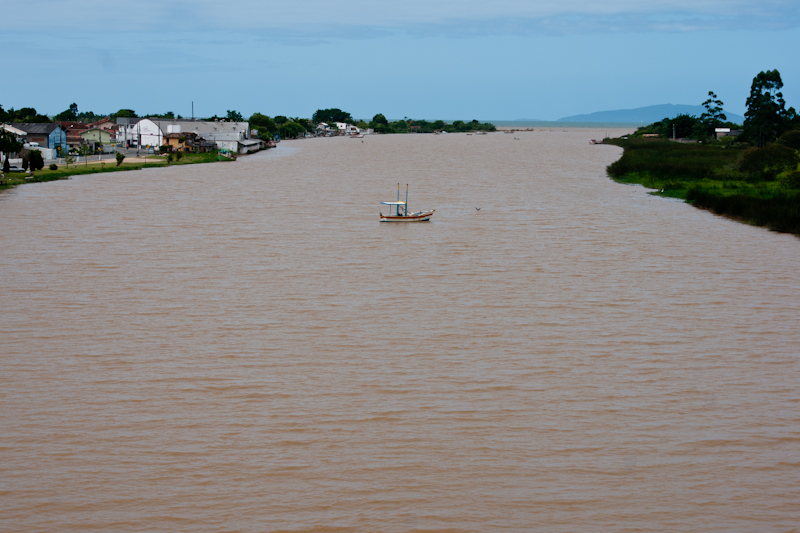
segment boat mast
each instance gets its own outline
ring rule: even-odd
[[[406,197],[405,199],[406,203],[404,208],[405,216],[408,216],[407,210],[408,194],[408,183],[407,186],[406,193]]]
[[[400,188],[400,184],[398,182],[397,198],[397,202],[399,202]],[[396,215],[399,216],[399,203],[396,206]]]

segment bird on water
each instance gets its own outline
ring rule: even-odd
[[[480,209],[482,208],[476,207],[474,208],[478,211],[482,210]]]

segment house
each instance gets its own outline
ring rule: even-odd
[[[339,135],[348,135],[361,133],[361,129],[353,125],[345,123],[336,122],[336,127]]]
[[[251,132],[248,122],[209,121],[191,120],[187,119],[129,118],[121,117],[117,119],[120,130],[117,136],[117,140],[127,147],[148,146],[160,146],[164,144],[164,138],[171,133],[194,133],[205,140],[214,142],[218,149],[226,149],[236,153],[245,153],[252,150],[248,147],[245,152],[240,151],[245,145],[249,147],[253,143],[247,143],[240,145],[240,141],[250,140]]]
[[[742,132],[742,130],[733,130],[729,128],[715,128],[715,135],[718,140],[724,137],[735,137],[739,136]]]
[[[106,118],[87,124],[86,126],[90,128],[97,128],[107,130],[116,130],[117,123],[108,117],[104,117]]]
[[[252,150],[253,143],[242,143],[251,140],[251,131],[248,122],[210,121],[179,119],[151,119],[165,134],[174,133],[194,133],[206,141],[214,142],[218,149],[225,149],[235,153],[246,153]]]
[[[113,145],[115,141],[111,131],[97,128],[91,128],[81,132],[80,135],[85,144],[92,144],[94,147],[99,148],[104,152],[109,153],[113,151]]]
[[[85,144],[84,140],[81,136],[81,133],[89,129],[87,125],[81,122],[69,121],[60,121],[56,122],[66,131],[66,141],[69,149],[76,149]]]
[[[120,117],[116,120],[119,127],[116,141],[127,148],[135,148],[151,146],[161,146],[163,142],[163,137],[166,132],[161,129],[156,119]]]
[[[67,147],[66,131],[59,125],[54,123],[12,123],[8,125],[18,131],[25,132],[25,142],[30,143],[37,143],[44,148],[55,149],[66,153]]]

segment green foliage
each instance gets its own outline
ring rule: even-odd
[[[770,197],[762,198],[743,195],[719,195],[701,188],[690,189],[687,195],[687,201],[692,202],[695,206],[705,208],[719,214],[742,220],[777,231],[800,234],[800,198],[796,193],[788,192],[776,194]]]
[[[226,119],[227,120],[233,122],[242,122],[245,120],[244,119],[241,113],[237,111],[233,110],[227,110]]]
[[[8,111],[0,113],[1,120],[0,122],[10,122],[33,123],[50,123],[52,122],[48,116],[39,114],[35,108],[25,107],[18,110],[11,108]]]
[[[681,144],[662,140],[634,139],[626,141],[613,140],[609,143],[621,146],[625,149],[622,157],[607,168],[609,176],[619,178],[631,173],[645,173],[660,180],[665,180],[677,178],[691,180],[714,179],[716,170],[722,168],[734,168],[741,152],[716,146],[707,146],[696,144]]]
[[[181,152],[176,152],[175,155],[175,159],[176,161],[180,161],[182,159],[183,155],[183,153]]]
[[[53,163],[49,165],[49,169],[54,171],[58,169],[58,166],[54,163]]]
[[[172,148],[168,145],[161,145],[158,149],[161,154],[166,153],[170,151],[171,149]]]
[[[32,171],[44,169],[44,161],[40,150],[31,150],[28,154],[28,160]]]
[[[787,132],[782,135],[778,140],[779,143],[795,150],[800,150],[800,129],[796,129]]]
[[[13,133],[0,129],[0,149],[6,156],[5,158],[7,161],[9,153],[14,153],[19,152],[23,145],[23,143],[18,141],[17,140]]]
[[[795,151],[788,147],[778,144],[774,144],[761,148],[753,148],[745,151],[742,155],[739,165],[739,169],[753,180],[765,181],[774,180],[778,174],[794,167],[797,163],[797,155]]]
[[[776,139],[796,120],[796,114],[793,108],[785,109],[785,101],[781,91],[783,84],[780,74],[777,70],[760,72],[753,80],[749,97],[746,102],[747,110],[745,114],[743,137],[752,143],[761,146]]]
[[[794,170],[785,171],[777,176],[777,178],[781,184],[785,187],[789,189],[800,189],[800,165],[798,168]]]
[[[55,116],[56,121],[78,121],[78,107],[76,103],[72,103],[67,110],[64,111]]]
[[[290,121],[286,116],[283,116],[279,115],[274,117],[274,123],[279,126],[285,124]]]
[[[387,125],[388,127],[388,121],[384,115],[379,113],[374,116],[370,124],[371,127],[375,127],[375,125],[380,124]]]
[[[121,109],[116,113],[113,114],[109,117],[113,120],[120,117],[125,118],[138,118],[138,117],[134,110],[128,109]]]
[[[305,127],[300,124],[296,122],[287,122],[278,126],[278,131],[282,138],[287,138],[289,139],[304,135],[306,131]]]
[[[714,129],[721,126],[727,120],[727,116],[722,112],[724,104],[712,90],[708,92],[709,97],[702,105],[706,108],[706,112],[701,115],[700,120],[705,127],[705,132],[709,137],[714,135]]]
[[[125,155],[120,152],[116,152],[115,159],[116,157],[117,167],[121,166],[122,163],[125,158]]]
[[[169,164],[173,162],[173,154],[170,153],[170,155],[169,153],[166,159],[168,165]]]
[[[259,113],[255,113],[247,120],[253,128],[258,130],[260,136],[266,138],[271,137],[277,130],[277,125],[270,117]]]
[[[174,119],[175,117],[174,112],[170,111],[165,112],[167,113],[161,114],[153,114],[147,115],[152,118],[169,119]]]
[[[330,109],[318,109],[312,116],[312,122],[317,123],[324,122],[329,124],[334,122],[351,123],[353,122],[353,118],[349,113],[337,108],[332,108]]]

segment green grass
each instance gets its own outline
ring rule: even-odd
[[[715,143],[710,145],[677,143],[656,139],[610,139],[606,143],[621,146],[624,150],[623,156],[607,168],[609,176],[619,183],[638,184],[658,190],[652,194],[683,199],[697,207],[706,209],[742,222],[767,227],[776,231],[800,234],[800,190],[788,189],[780,181],[767,181],[739,171],[739,164],[744,150]]]
[[[67,179],[71,176],[101,173],[139,170],[143,168],[160,168],[169,166],[218,162],[217,152],[211,152],[200,154],[184,154],[182,158],[167,165],[166,158],[157,156],[148,157],[148,162],[127,163],[123,161],[122,165],[118,167],[115,160],[96,162],[72,164],[68,168],[63,164],[56,170],[51,170],[46,166],[41,170],[35,171],[32,179],[25,173],[10,173],[6,175],[5,183],[0,186],[0,190],[8,189],[24,183],[44,182]],[[222,157],[223,162],[231,160]]]

